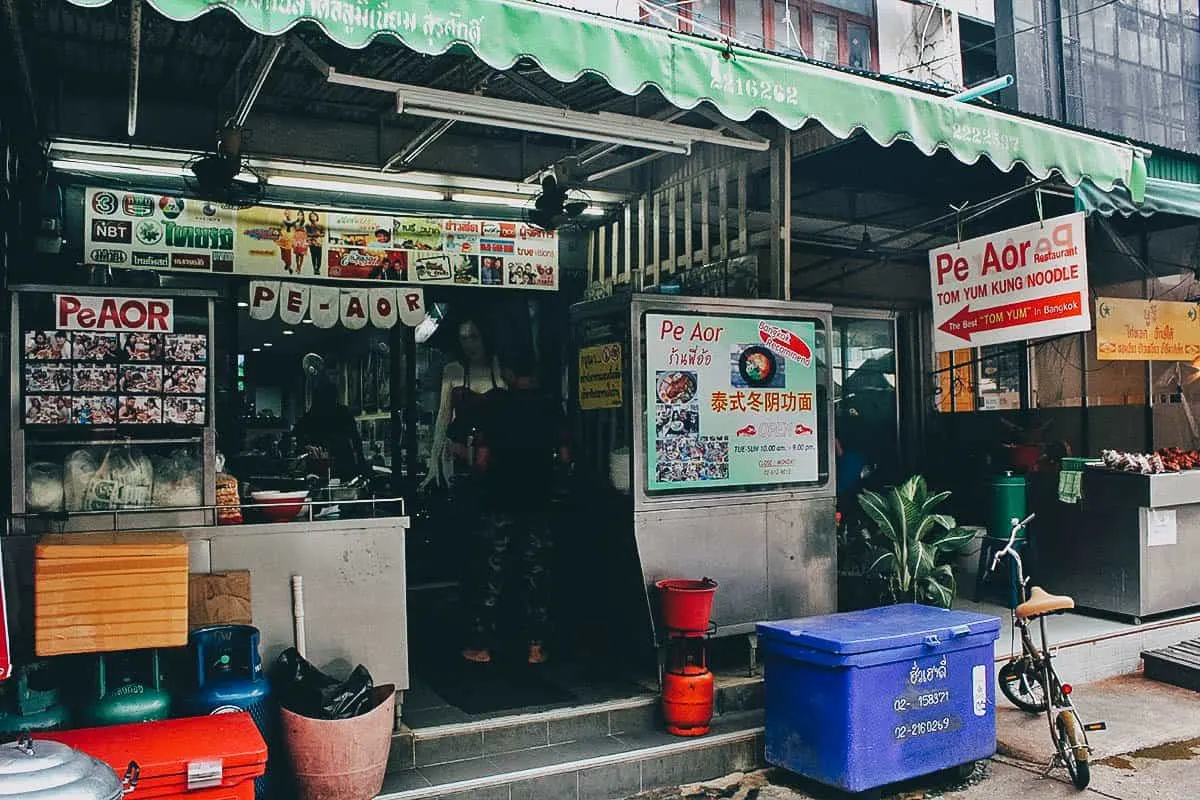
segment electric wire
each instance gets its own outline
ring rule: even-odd
[[[958,58],[967,53],[992,46],[1000,42],[1049,27],[1050,25],[1089,14],[1120,2],[1122,0],[1106,0],[1090,8],[1080,10],[1018,30],[1009,33],[952,53],[927,60],[886,75],[886,77],[896,77],[908,72],[926,67],[954,58]]]

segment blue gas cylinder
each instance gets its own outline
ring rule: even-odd
[[[263,671],[259,649],[260,633],[257,628],[247,625],[218,625],[193,630],[189,636],[189,646],[195,662],[196,683],[192,690],[180,695],[176,716],[198,716],[246,711],[250,713],[270,751],[275,752],[277,716],[270,694],[269,684]],[[270,766],[265,774],[256,781],[256,799],[263,800],[269,795]]]

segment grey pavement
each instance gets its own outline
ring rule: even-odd
[[[1200,800],[1200,693],[1179,689],[1133,675],[1077,687],[1073,698],[1084,721],[1105,720],[1109,730],[1090,734],[1093,749],[1091,786],[1082,793],[1073,788],[1063,768],[1045,772],[1052,750],[1045,717],[1028,715],[1009,707],[1002,697],[997,712],[998,756],[978,765],[967,780],[945,774],[931,776],[885,790],[884,797],[896,800],[923,800],[930,797],[951,800],[1055,800],[1071,798],[1086,800]],[[846,800],[849,796],[778,769],[731,777],[722,784],[685,787],[639,795],[637,800],[696,800],[718,798],[733,800]]]

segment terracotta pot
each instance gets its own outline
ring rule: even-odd
[[[284,709],[280,709],[282,726],[290,762],[295,779],[298,797],[302,800],[370,800],[378,795],[382,788],[389,754],[394,723],[395,691],[393,684],[373,688],[367,713],[345,720],[323,720],[304,717]]]

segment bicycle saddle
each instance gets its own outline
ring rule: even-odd
[[[1042,588],[1035,586],[1030,591],[1030,596],[1028,600],[1018,605],[1013,612],[1019,619],[1028,620],[1041,616],[1073,609],[1075,605],[1073,598],[1066,596],[1052,595],[1046,592]]]

